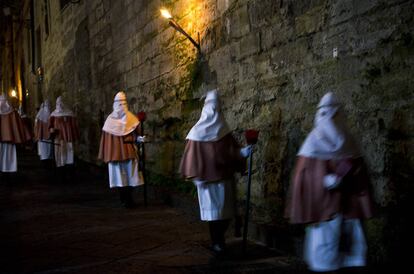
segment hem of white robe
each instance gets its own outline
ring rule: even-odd
[[[121,185],[111,185],[108,187],[112,188],[116,188],[131,187],[137,187],[142,186],[145,184],[143,183],[135,183],[137,184],[133,183],[135,184]]]
[[[144,179],[143,181],[142,173],[138,171],[138,163],[136,159],[125,160],[127,161],[115,162],[108,162],[109,188],[126,187],[136,187],[144,184]],[[132,168],[128,171],[132,174],[124,174],[124,178],[122,175],[121,166],[124,168]],[[111,168],[113,172],[115,169],[119,169],[119,174],[111,174]]]
[[[308,266],[309,270],[316,272],[325,272],[338,270],[342,268],[358,267],[362,267],[366,266],[366,261],[364,260],[357,259],[353,260],[346,262],[334,267],[316,267]]]
[[[42,140],[38,141],[38,153],[40,160],[44,160],[53,159],[54,157],[53,153],[52,155],[53,149],[53,144],[45,143],[42,144],[42,141],[48,141],[46,140]]]
[[[222,204],[218,205],[208,204],[204,204],[209,200],[200,199],[200,196],[204,196],[203,193],[208,182],[196,179],[192,181],[197,187],[199,205],[200,213],[200,217],[201,221],[209,221],[224,220],[234,218],[236,211],[234,199],[235,199],[235,194],[232,188],[233,180],[224,180],[220,182],[216,183],[212,183],[212,187],[214,184],[223,186],[223,192],[222,192],[224,199]],[[215,210],[210,208],[215,207]],[[226,192],[228,192],[226,196]]]
[[[13,173],[17,172],[17,168],[14,170],[2,170],[4,169],[0,170],[0,172],[5,173]]]
[[[348,258],[344,259],[344,262],[342,262],[341,267],[362,267],[366,266],[366,260],[365,260],[358,258]]]
[[[2,148],[3,149],[7,148],[6,151],[0,151],[0,157],[1,155],[0,162],[0,171],[4,173],[10,173],[17,172],[17,160],[16,145],[11,143],[4,143],[0,142],[0,144]],[[2,163],[4,159],[5,163]]]
[[[61,167],[66,165],[70,165],[74,164],[74,156],[73,143],[71,142],[66,142],[62,140],[58,140],[60,141],[55,141],[56,144],[54,149],[55,155],[56,168],[57,167]]]
[[[341,235],[341,223],[343,222],[343,218],[341,214],[338,214],[335,218],[329,221],[321,222],[317,224],[308,226],[305,238],[304,253],[304,257],[310,270],[316,272],[334,271],[346,267],[362,267],[366,265],[366,260],[365,256],[366,252],[366,244],[364,235],[361,233],[353,234],[353,237],[361,237],[358,240],[358,244],[363,250],[358,254],[350,255],[347,253],[340,252],[339,250],[335,251],[339,246],[339,238]],[[328,258],[322,263],[315,260],[315,251],[310,246],[315,235],[316,231],[324,228],[326,234],[327,228],[331,237],[336,236],[336,241],[334,237],[327,243],[325,239],[324,245],[331,245],[331,248],[334,247],[330,252],[331,258],[329,258],[330,262],[327,262]],[[356,225],[357,229],[361,229],[359,219]],[[313,238],[308,234],[312,231]],[[321,242],[317,241],[317,242],[320,247]],[[347,221],[352,221],[355,219],[350,219]],[[356,238],[352,240],[357,240]]]

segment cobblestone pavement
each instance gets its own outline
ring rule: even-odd
[[[8,184],[2,175],[0,186],[0,244],[0,273],[301,273],[305,273],[303,266],[297,259],[285,255],[279,251],[271,250],[259,245],[250,243],[247,254],[241,254],[241,243],[239,239],[229,238],[229,251],[226,257],[218,259],[209,250],[209,238],[206,224],[181,210],[167,206],[152,196],[147,207],[142,205],[141,193],[135,192],[135,198],[139,203],[136,209],[125,209],[119,203],[117,193],[109,189],[104,177],[93,175],[79,168],[69,174],[66,182],[53,179],[60,176],[53,168],[45,168],[33,153],[19,151],[19,173],[11,178]]]

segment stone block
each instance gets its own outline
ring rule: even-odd
[[[111,10],[112,6],[112,2],[114,1],[110,0],[103,0],[102,4],[104,9],[104,13],[107,13]]]
[[[97,6],[95,10],[95,15],[96,21],[100,20],[103,17],[104,13],[104,8],[102,4],[101,4]]]
[[[233,1],[229,0],[217,0],[217,4],[216,7],[218,15],[218,16],[222,16],[228,9],[229,8],[231,3],[229,3]]]
[[[130,8],[132,8],[136,11],[138,12],[143,11],[141,10],[145,7],[144,6],[143,4],[144,0],[135,0],[134,2],[133,0],[133,4],[134,6]]]
[[[126,78],[126,84],[128,88],[136,87],[138,85],[139,81],[138,75],[139,77],[138,69],[136,68],[137,69],[133,69],[126,73],[127,77]]]
[[[262,55],[255,57],[255,62],[254,60],[255,65],[255,69],[257,74],[262,77],[268,77],[272,77],[273,73],[272,72],[269,55],[271,54],[262,54]]]
[[[159,68],[159,73],[160,75],[164,75],[169,73],[173,71],[175,69],[175,65],[171,57],[171,56],[163,54],[164,55],[158,55],[154,61],[156,65],[157,63]]]
[[[242,59],[248,56],[258,53],[260,50],[260,35],[261,34],[252,32],[242,38],[239,43],[239,54],[237,58]]]
[[[281,11],[282,1],[278,0],[256,0],[249,3],[249,15],[252,28],[257,28],[275,24],[276,23],[281,23],[280,13]]]
[[[349,20],[353,17],[355,13],[353,8],[355,1],[336,1],[332,3],[330,21],[328,22],[332,25],[336,25]]]
[[[234,38],[239,38],[246,35],[250,32],[250,22],[247,5],[243,5],[234,11],[230,16],[230,29],[231,37]]]
[[[131,64],[133,68],[140,66],[142,63],[142,57],[140,51],[136,50],[131,53],[132,64]]]
[[[209,62],[209,68],[215,68],[217,75],[217,81],[220,83],[227,83],[232,82],[238,79],[238,74],[239,70],[237,68],[237,64],[233,63],[231,58],[232,54],[232,48],[229,46],[225,46],[213,52],[210,57]]]
[[[381,5],[383,5],[382,1],[376,0],[367,0],[363,1],[353,1],[355,13],[359,15],[365,14],[371,10],[372,10]]]
[[[295,26],[296,34],[300,36],[305,35],[310,33],[314,33],[320,30],[324,22],[324,14],[323,7],[321,6],[317,6],[306,13],[300,16],[295,18]]]
[[[92,0],[87,2],[89,3],[87,4],[90,4],[90,8],[92,9],[96,9],[96,7],[102,4],[102,0]]]

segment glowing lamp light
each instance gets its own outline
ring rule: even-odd
[[[165,18],[169,20],[169,25],[173,27],[174,29],[178,31],[186,37],[197,49],[200,53],[200,51],[201,50],[199,42],[197,42],[186,32],[184,30],[173,18],[173,17],[169,11],[167,9],[163,8],[161,10],[160,8],[161,15]],[[198,39],[199,41],[199,38]]]
[[[15,89],[12,89],[11,94],[12,97],[17,97],[17,93]]]
[[[168,10],[164,8],[163,8],[161,9],[160,10],[161,14],[164,18],[168,19],[172,19],[172,16]]]

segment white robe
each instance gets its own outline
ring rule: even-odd
[[[0,142],[0,171],[3,172],[17,172],[17,163],[16,146],[15,144],[7,143]]]
[[[49,140],[39,140],[37,145],[38,149],[38,154],[41,160],[53,159],[53,153],[52,155],[53,149],[53,144],[51,144]]]
[[[124,187],[131,186],[133,187],[145,184],[141,172],[138,172],[138,161],[135,159],[124,161],[113,161],[108,163],[109,179],[110,184],[110,188],[119,187]]]
[[[56,166],[59,167],[66,165],[73,164],[74,162],[74,155],[73,146],[72,142],[66,142],[63,140],[55,140],[55,144],[54,148],[55,152],[55,158]]]
[[[236,212],[235,201],[235,186],[233,180],[226,180],[226,181],[210,183],[208,182],[197,180],[193,181],[197,188],[200,211],[200,216],[201,220],[205,221],[209,221],[229,219],[234,218]]]
[[[356,219],[344,219],[339,215],[331,220],[307,226],[306,230],[304,252],[304,258],[308,265],[310,270],[320,272],[333,271],[343,267],[361,267],[366,265],[366,254],[367,246],[360,220]],[[342,239],[346,239],[346,249],[342,248],[344,243]]]

